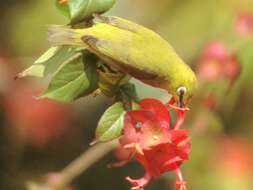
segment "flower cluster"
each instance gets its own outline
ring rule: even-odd
[[[197,65],[198,75],[203,79],[209,81],[215,81],[225,79],[229,80],[232,85],[235,80],[236,80],[240,73],[240,65],[235,54],[229,52],[223,43],[218,41],[216,41],[208,44],[204,49],[199,60]]]
[[[124,134],[120,139],[120,143],[122,147],[130,152],[131,157],[138,161],[145,168],[146,173],[142,179],[133,179],[129,177],[126,178],[134,188],[131,189],[142,189],[148,183],[151,178],[157,178],[162,174],[169,171],[175,170],[177,175],[176,185],[181,190],[185,189],[185,181],[184,181],[179,167],[183,161],[188,160],[191,147],[190,139],[188,135],[189,131],[180,129],[181,125],[183,124],[187,108],[179,108],[169,103],[168,107],[158,100],[154,99],[145,99],[139,102],[141,108],[138,110],[131,110],[126,113],[124,123]],[[171,121],[168,109],[169,108],[175,109],[178,114],[178,119],[175,125],[171,126]]]

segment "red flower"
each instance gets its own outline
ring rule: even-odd
[[[210,43],[205,47],[197,64],[197,70],[198,74],[203,80],[207,81],[211,81],[224,80],[224,79],[229,80],[231,85],[234,83],[234,82],[238,77],[240,73],[241,67],[237,59],[236,55],[233,54],[229,52],[223,43],[216,41],[218,42],[214,42]]]
[[[236,55],[232,54],[226,61],[226,63],[224,65],[223,72],[225,77],[229,79],[230,79],[231,85],[234,83],[239,76],[241,71],[241,66],[238,60]]]
[[[54,139],[58,138],[65,133],[67,129],[71,126],[72,115],[70,110],[68,106],[57,102],[46,99],[37,100],[33,97],[39,95],[39,90],[32,87],[28,85],[22,85],[13,87],[13,92],[9,91],[12,96],[5,96],[5,107],[8,120],[13,127],[18,131],[25,142],[30,145],[40,148],[44,147],[50,144]]]
[[[214,163],[216,167],[221,168],[226,172],[231,175],[240,176],[248,176],[252,175],[253,167],[252,168],[253,154],[252,147],[249,142],[244,139],[243,139],[236,137],[223,137],[218,143],[217,145],[218,147],[214,155],[216,155],[213,160],[213,165]]]
[[[186,109],[178,108],[169,104],[170,107],[175,109],[178,113],[178,120],[172,129],[170,125],[170,116],[167,107],[159,101],[154,99],[145,99],[140,102],[141,109],[127,112],[124,124],[124,135],[120,138],[120,142],[123,147],[129,150],[133,153],[133,157],[140,163],[141,163],[147,172],[143,178],[136,180],[129,177],[125,178],[133,185],[133,189],[142,189],[149,181],[153,177],[157,178],[162,174],[169,171],[176,170],[177,176],[177,183],[180,189],[184,189],[185,185],[179,167],[184,160],[188,160],[189,153],[191,148],[190,139],[188,136],[188,130],[179,130],[184,120]]]
[[[202,53],[202,58],[205,59],[215,59],[221,61],[226,59],[229,55],[229,54],[226,47],[225,46],[222,42],[216,41],[212,41],[214,42],[209,43],[204,49]]]
[[[250,36],[252,36],[253,34],[253,14],[251,13],[242,13],[239,15],[238,16],[236,20],[236,23],[235,24],[236,30],[240,35],[245,37]]]

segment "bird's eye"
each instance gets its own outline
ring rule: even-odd
[[[182,86],[177,89],[177,94],[180,96],[184,95],[185,93],[186,95],[187,89],[185,86]]]

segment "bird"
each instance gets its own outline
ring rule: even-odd
[[[112,16],[106,16],[94,14],[94,18],[99,21],[94,21],[92,25],[86,28],[73,29],[69,27],[53,25],[48,28],[49,41],[55,45],[67,45],[84,48],[98,56],[102,60],[111,68],[137,79],[149,85],[166,90],[173,98],[179,107],[184,107],[188,105],[197,87],[197,79],[195,74],[191,68],[183,61],[170,44],[157,33],[141,25],[123,18]]]

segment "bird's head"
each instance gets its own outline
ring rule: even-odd
[[[171,78],[167,89],[170,94],[172,94],[173,97],[177,105],[178,106],[182,108],[187,106],[190,102],[197,87],[197,81],[196,76],[193,71],[189,68],[184,71],[185,72],[174,74]]]

